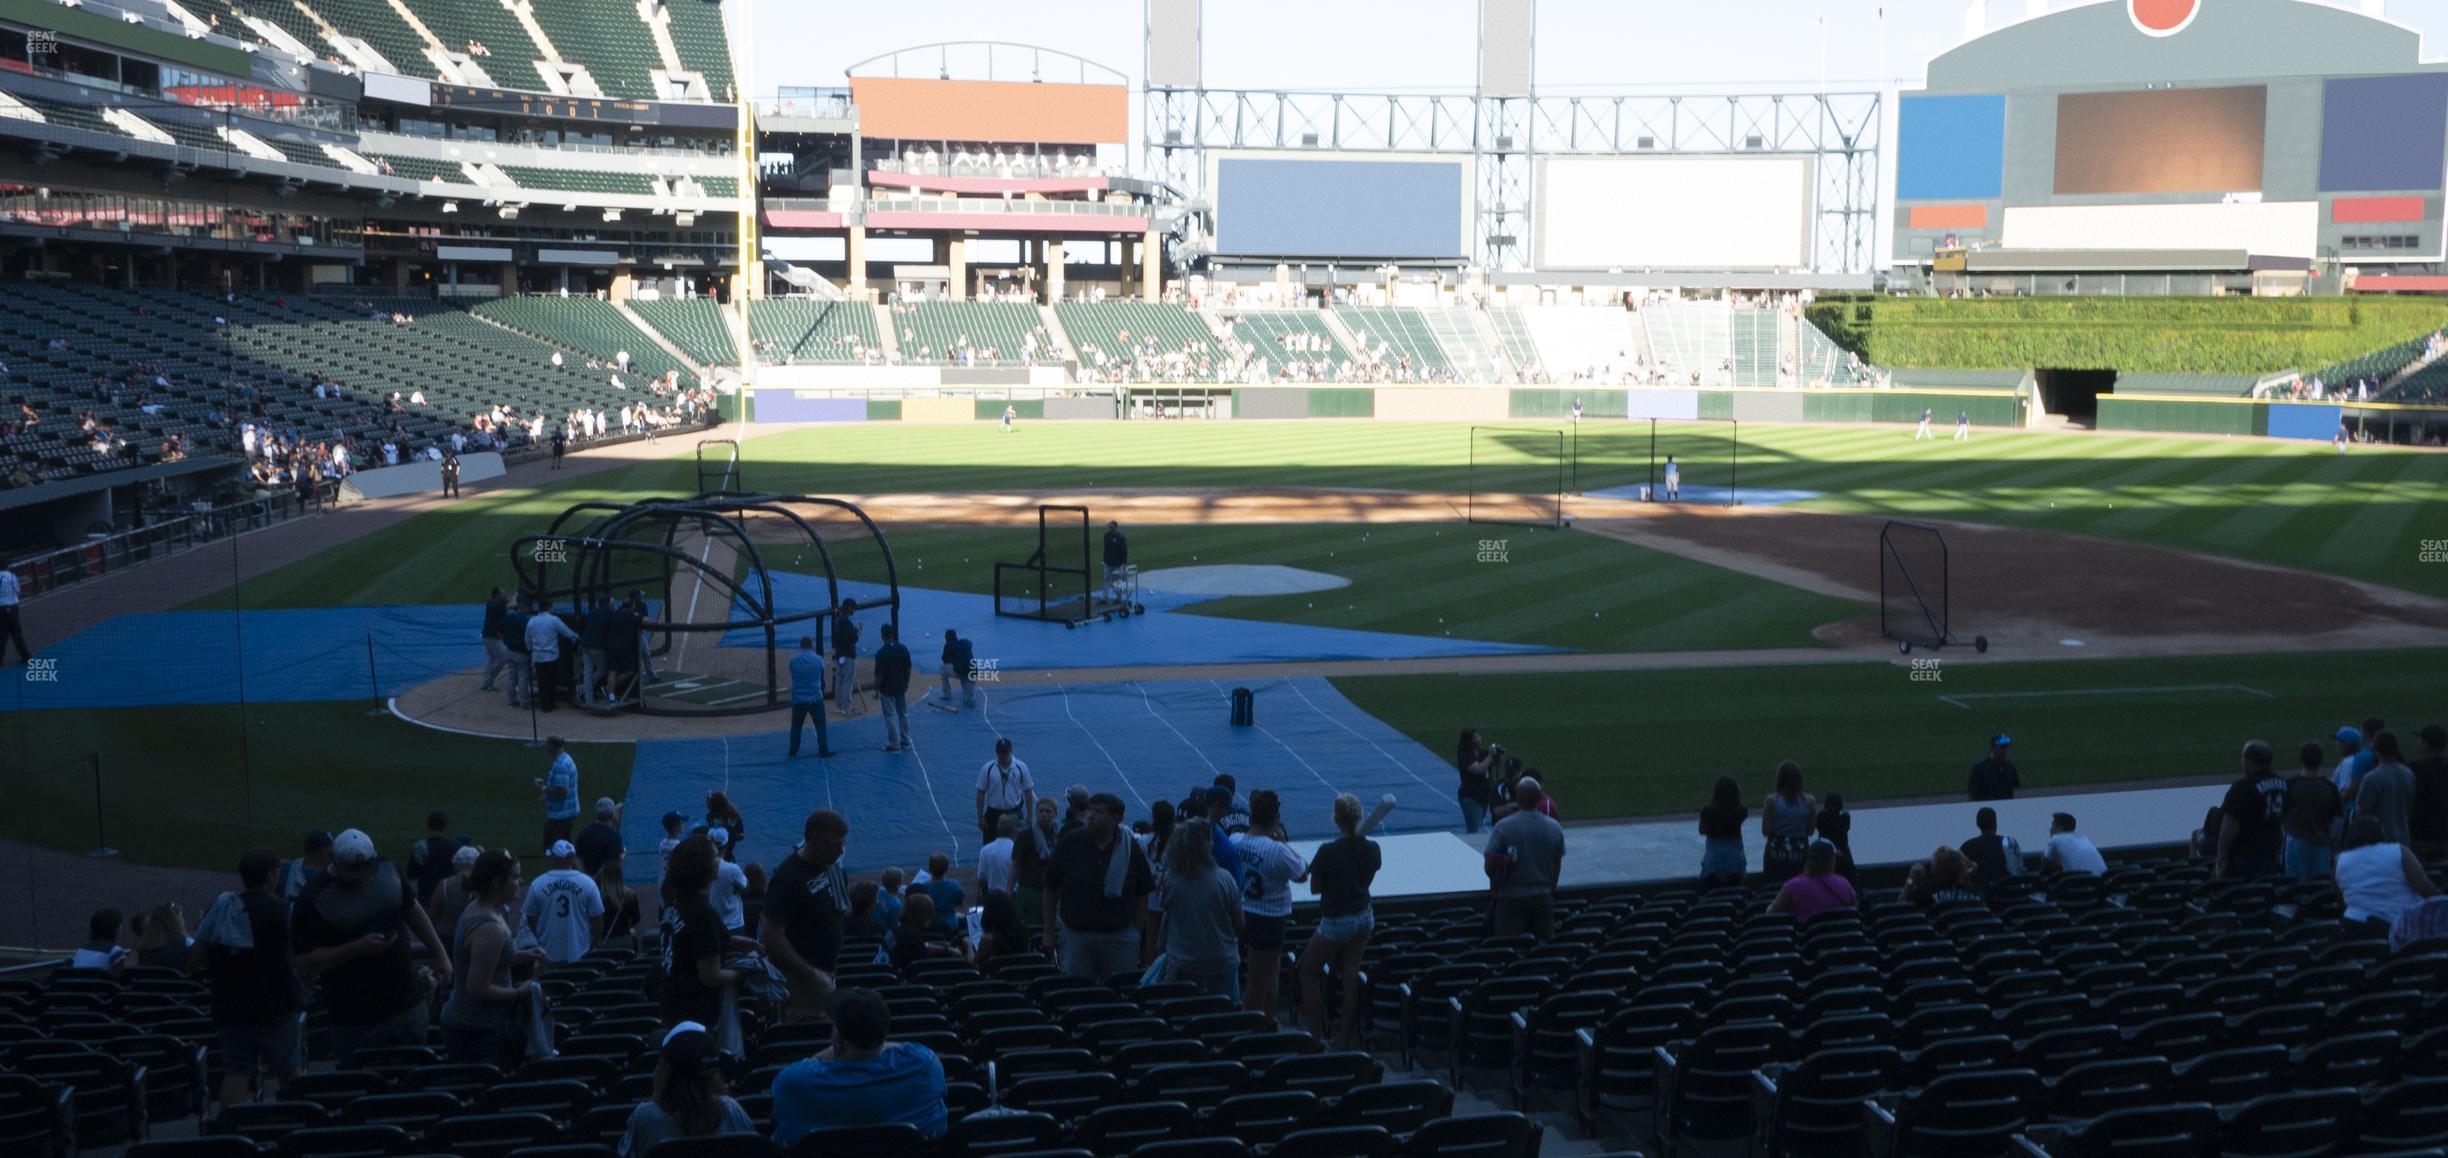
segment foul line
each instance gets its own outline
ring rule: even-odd
[[[1335,724],[1356,738],[1363,740],[1408,776],[1433,794],[1439,791],[1373,739],[1363,734],[1345,722],[1315,705],[1300,688],[1298,679],[1287,679],[1282,682],[1283,686],[1293,691],[1312,712]]]
[[[2162,686],[1978,693],[1964,693],[1957,695],[1938,695],[1938,701],[1971,711],[1971,705],[1962,701],[2055,696],[2090,696],[2214,691],[2234,691],[2266,699],[2275,699],[2274,693],[2240,684],[2226,683],[2220,684],[2168,685]]]
[[[1208,768],[1210,772],[1221,774],[1221,770],[1205,754],[1202,747],[1191,740],[1176,727],[1161,713],[1156,710],[1143,684],[1139,681],[1132,681],[1132,685],[1142,696],[1143,704],[1149,714],[1175,734]]]
[[[903,740],[902,751],[911,755],[918,763],[925,793],[951,843],[951,851],[948,855],[952,863],[958,864],[960,839],[949,824],[932,784],[931,775],[924,760],[910,740],[910,729],[905,725],[903,729]],[[828,770],[826,778],[829,804],[831,799],[831,774]],[[882,709],[879,703],[879,715]]]
[[[1061,693],[1066,715],[1070,722],[1087,736],[1123,780],[1126,787],[1144,810],[1151,807],[1119,763],[1114,759],[1093,730],[1080,723],[1072,709],[1071,699],[1066,686],[1058,680],[1055,685]]]

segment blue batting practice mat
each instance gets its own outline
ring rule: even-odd
[[[980,843],[975,804],[981,766],[992,758],[995,738],[1010,737],[1042,795],[1060,797],[1073,783],[1120,796],[1132,821],[1145,820],[1157,799],[1174,801],[1230,772],[1242,793],[1270,787],[1282,795],[1284,822],[1294,840],[1331,836],[1331,800],[1350,791],[1371,808],[1387,792],[1398,798],[1384,831],[1457,829],[1456,773],[1447,761],[1351,704],[1324,679],[1306,677],[1255,682],[1255,724],[1231,727],[1228,684],[1199,680],[1075,684],[979,685],[980,707],[954,714],[915,702],[920,691],[934,692],[932,679],[913,684],[910,714],[916,750],[882,753],[882,722],[869,695],[865,713],[829,726],[834,759],[819,759],[811,728],[794,760],[782,731],[720,739],[640,742],[634,765],[622,836],[630,849],[657,847],[665,812],[703,817],[707,792],[723,790],[750,823],[737,859],[773,866],[796,845],[805,816],[817,807],[839,810],[851,824],[846,866],[861,874],[894,865],[914,873],[932,852],[946,852],[956,865],[973,865]],[[655,879],[654,857],[632,857],[631,880]]]
[[[1675,503],[1686,505],[1727,505],[1738,499],[1744,505],[1770,507],[1822,498],[1823,492],[1817,491],[1744,487],[1738,490],[1722,486],[1687,484],[1679,488]],[[1587,497],[1644,502],[1641,483],[1589,492]],[[1662,483],[1650,487],[1661,503],[1666,502]]]
[[[119,616],[45,650],[43,657],[56,661],[57,679],[49,682],[19,681],[0,707],[25,710],[251,702],[366,700],[369,704],[440,676],[483,667],[480,604],[159,613]],[[1412,658],[1544,652],[1546,647],[1286,624],[1172,613],[1200,597],[1150,595],[1147,615],[1068,629],[1057,623],[995,617],[988,597],[904,587],[901,622],[921,673],[933,671],[945,627],[973,640],[976,657],[1006,671],[1091,667]],[[777,601],[785,611],[819,608],[829,602],[821,579],[777,572]],[[863,656],[880,644],[881,611],[861,614]],[[728,632],[725,646],[762,646],[761,631]],[[844,582],[845,596],[880,599],[881,587]],[[794,625],[778,643],[787,653],[808,625]]]

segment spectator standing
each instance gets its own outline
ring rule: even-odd
[[[444,498],[460,498],[460,488],[459,484],[461,465],[455,448],[444,453],[440,469]]]
[[[1544,791],[1536,780],[1523,779],[1516,792],[1524,807],[1492,828],[1486,855],[1495,898],[1495,932],[1500,936],[1529,930],[1542,938],[1553,937],[1553,902],[1566,842],[1561,825],[1535,808]]]
[[[1105,585],[1110,595],[1118,599],[1121,591],[1121,574],[1128,564],[1129,556],[1127,538],[1119,529],[1118,521],[1109,521],[1102,543],[1102,559],[1105,576]]]
[[[1972,884],[1985,894],[2006,878],[2019,875],[2024,871],[2021,849],[2015,838],[1998,834],[1998,818],[1995,809],[1985,806],[1977,811],[1975,819],[1978,835],[1960,846],[1960,851],[1972,862]]]
[[[1013,742],[1006,737],[996,739],[993,757],[981,765],[976,786],[977,821],[983,840],[993,840],[998,820],[1006,814],[1026,815],[1035,806],[1034,780],[1026,763],[1015,756]]]
[[[1319,898],[1318,922],[1297,966],[1302,988],[1304,1024],[1313,1035],[1324,1037],[1322,973],[1331,964],[1342,987],[1338,1025],[1330,1048],[1356,1047],[1354,1032],[1360,1012],[1360,965],[1374,923],[1369,887],[1383,863],[1379,844],[1361,835],[1362,807],[1358,797],[1345,792],[1333,801],[1332,814],[1339,836],[1320,847],[1311,866],[1310,891]]]
[[[559,965],[581,960],[600,938],[605,910],[600,892],[590,874],[581,870],[578,849],[567,840],[555,842],[547,851],[555,867],[538,878],[527,894],[522,913],[527,927],[534,932],[546,958]]]
[[[2409,820],[2409,833],[2419,856],[2436,856],[2448,852],[2448,728],[2433,722],[2419,730],[2420,754],[2409,766],[2415,785]]]
[[[577,702],[584,705],[610,701],[607,678],[613,610],[605,596],[597,593],[586,606],[580,618],[579,632],[582,662],[580,680],[576,695]]]
[[[887,622],[880,629],[881,644],[872,660],[879,703],[886,733],[885,752],[895,752],[905,748],[914,748],[908,721],[906,698],[911,678],[912,658],[907,647],[899,642],[897,626]]]
[[[1766,842],[1763,858],[1763,873],[1770,881],[1779,882],[1789,879],[1801,870],[1817,809],[1817,801],[1803,791],[1802,770],[1796,761],[1786,760],[1777,769],[1775,790],[1763,800],[1761,832]]]
[[[2367,730],[2349,726],[2341,726],[2333,735],[2337,748],[2337,763],[2332,772],[2332,782],[2340,791],[2342,798],[2351,799],[2347,794],[2354,784],[2375,766],[2376,756],[2366,746]]]
[[[545,744],[549,762],[546,777],[534,781],[540,799],[545,803],[544,839],[539,847],[546,848],[570,837],[578,809],[578,771],[573,757],[567,752],[565,739],[558,735],[546,736]]]
[[[966,904],[965,891],[959,883],[949,878],[950,868],[949,856],[939,852],[930,855],[924,882],[919,886],[934,902],[936,913],[934,925],[936,931],[948,937],[957,935],[958,915]]]
[[[1014,890],[1015,841],[1019,831],[1019,816],[1007,814],[997,818],[994,838],[981,847],[978,856],[978,887],[982,897],[989,897],[999,892],[1008,894]]]
[[[592,877],[606,911],[599,943],[608,945],[625,937],[632,937],[642,918],[642,907],[635,890],[625,884],[625,851],[614,856]]]
[[[433,975],[447,985],[453,966],[424,910],[415,905],[412,881],[393,863],[377,856],[373,841],[362,831],[349,828],[333,840],[331,870],[304,888],[291,909],[290,941],[298,974],[318,978],[333,1037],[332,1055],[342,1068],[350,1068],[359,1050],[377,1046],[423,1044],[428,1036],[429,986],[414,969],[409,946],[410,935],[431,949]]]
[[[516,1061],[525,1037],[519,1002],[528,998],[535,982],[517,983],[512,978],[513,965],[522,957],[531,960],[547,956],[550,952],[521,954],[504,915],[518,896],[521,874],[517,858],[498,848],[480,856],[470,878],[472,898],[454,931],[454,984],[440,1012],[448,1060],[455,1062],[488,1062],[508,1067]],[[537,908],[531,891],[528,909],[531,924]]]
[[[472,844],[459,848],[453,855],[451,864],[452,872],[436,889],[427,907],[430,924],[445,936],[447,951],[452,933],[473,896],[469,883],[473,867],[483,850]]]
[[[2280,870],[2282,849],[2281,825],[2287,798],[2287,781],[2274,773],[2272,752],[2266,743],[2257,740],[2246,743],[2242,753],[2243,773],[2229,789],[2220,805],[2221,819],[2216,845],[2215,877],[2245,880],[2276,874]]]
[[[510,683],[508,694],[509,704],[513,709],[527,707],[532,700],[533,676],[531,657],[527,641],[526,631],[530,616],[527,597],[522,595],[511,603],[500,621],[500,638],[508,655]]]
[[[562,643],[579,643],[582,638],[554,614],[550,597],[538,597],[535,611],[524,628],[535,682],[535,700],[538,711],[550,713],[557,707],[557,689],[567,678],[562,653]]]
[[[240,857],[240,892],[222,895],[204,923],[192,951],[209,984],[223,1076],[218,1093],[224,1107],[248,1101],[250,1084],[258,1073],[284,1083],[298,1072],[301,993],[290,952],[288,912],[269,889],[280,860],[270,848],[253,848]],[[268,1099],[274,1092],[268,1084],[263,1091]]]
[[[768,958],[781,968],[791,988],[783,1020],[794,1022],[821,1020],[834,987],[832,976],[843,941],[843,918],[848,908],[848,883],[840,863],[850,829],[844,816],[830,809],[811,811],[803,825],[803,843],[778,867],[769,883],[761,937]]]
[[[858,605],[855,599],[844,599],[833,615],[830,626],[836,672],[834,686],[836,705],[846,716],[852,713],[856,698],[855,670],[860,631],[854,618]]]
[[[1293,908],[1290,884],[1308,879],[1311,867],[1288,843],[1280,818],[1280,796],[1269,788],[1250,794],[1250,829],[1235,842],[1247,884],[1243,891],[1243,938],[1248,950],[1248,978],[1243,988],[1245,1008],[1275,1017],[1287,925]]]
[[[1142,848],[1123,831],[1124,805],[1116,795],[1098,794],[1092,797],[1088,820],[1082,828],[1062,838],[1047,867],[1043,914],[1044,935],[1065,975],[1098,979],[1135,970],[1138,960],[1137,930],[1153,879]],[[1173,856],[1181,856],[1178,840]]]
[[[798,651],[789,662],[792,690],[789,756],[796,757],[800,752],[802,723],[813,721],[816,730],[819,758],[830,758],[833,754],[829,747],[823,682],[825,664],[812,636],[803,636]]]
[[[1058,808],[1054,800],[1048,797],[1037,799],[1033,808],[1034,818],[1015,842],[1014,865],[1015,887],[1013,897],[1022,923],[1036,929],[1042,918],[1046,872],[1060,837],[1057,826]]]
[[[1831,792],[1824,797],[1813,821],[1813,828],[1816,835],[1832,844],[1836,850],[1838,871],[1851,879],[1852,869],[1852,855],[1850,845],[1851,814],[1847,811],[1842,793]]]
[[[1214,863],[1212,823],[1196,818],[1181,825],[1182,838],[1169,855],[1165,890],[1167,901],[1161,925],[1162,960],[1166,977],[1197,985],[1203,992],[1239,998],[1238,944],[1246,923],[1241,891],[1229,872]]]
[[[617,705],[627,701],[632,691],[637,691],[642,700],[642,688],[636,687],[644,632],[644,613],[628,602],[612,605],[607,618],[605,661],[606,665],[605,698],[606,705]]]
[[[2379,822],[2385,840],[2400,844],[2411,844],[2410,825],[2417,785],[2414,775],[2404,762],[2398,738],[2392,730],[2382,729],[2370,737],[2370,748],[2375,757],[2375,766],[2344,794],[2352,804],[2356,818],[2371,817]]]
[[[497,674],[511,666],[511,654],[503,641],[502,626],[510,608],[510,603],[502,587],[494,586],[484,608],[480,636],[487,658],[480,691],[496,691]]]
[[[1456,763],[1459,779],[1456,796],[1463,818],[1465,833],[1477,833],[1481,828],[1493,803],[1492,769],[1501,758],[1501,748],[1490,747],[1476,728],[1465,728],[1457,744]]]
[[[2013,799],[2020,786],[2019,771],[2008,755],[2013,739],[2003,733],[1991,737],[1989,754],[1973,766],[1968,782],[1968,798],[1975,802]]]
[[[2050,838],[2042,854],[2043,864],[2059,873],[2076,873],[2105,874],[2107,865],[2104,858],[2090,839],[2076,833],[2077,820],[2072,814],[2059,812],[2052,815]]]
[[[1742,829],[1749,812],[1740,799],[1739,784],[1730,776],[1721,776],[1714,787],[1711,801],[1700,811],[1698,828],[1705,841],[1700,871],[1702,885],[1740,884],[1747,870],[1747,855],[1743,845]]]
[[[981,968],[986,968],[1002,956],[1030,952],[1031,936],[1027,928],[1021,924],[1016,906],[1010,894],[988,891],[981,907],[980,937],[974,949],[974,959]]]
[[[684,1020],[663,1037],[650,1098],[640,1103],[630,1116],[618,1146],[620,1158],[642,1158],[663,1142],[680,1139],[754,1135],[756,1126],[739,1102],[729,1095],[712,1037],[703,1024]]]
[[[662,983],[658,1012],[664,1025],[675,1027],[692,1022],[702,1025],[720,1022],[725,989],[736,980],[737,972],[722,965],[729,941],[707,897],[720,862],[710,839],[693,835],[676,846],[666,863],[662,892]]]
[[[1799,872],[1786,880],[1769,906],[1769,911],[1792,913],[1797,923],[1806,923],[1821,913],[1855,907],[1857,899],[1851,883],[1835,871],[1836,847],[1826,840],[1815,840],[1809,845]]]
[[[2358,816],[2349,824],[2344,847],[2336,860],[2336,887],[2345,906],[2343,919],[2348,922],[2369,922],[2385,927],[2393,923],[2403,910],[2440,893],[2411,850],[2400,843],[2387,840],[2379,822],[2372,817]]]
[[[749,885],[746,873],[729,852],[735,841],[729,829],[716,826],[707,829],[704,835],[714,844],[718,855],[715,880],[709,889],[708,898],[722,927],[734,936],[744,933],[748,925],[745,909],[745,898]]]
[[[434,892],[454,871],[453,861],[459,848],[472,844],[465,836],[454,836],[449,831],[449,821],[446,812],[437,810],[429,813],[427,820],[427,834],[412,845],[409,861],[410,872],[415,882],[419,903],[430,906]]]
[[[594,821],[578,833],[574,842],[581,870],[590,878],[599,872],[603,866],[624,851],[619,827],[619,804],[610,797],[596,799],[593,806]]]
[[[726,860],[735,860],[737,847],[745,834],[744,816],[723,791],[717,790],[707,793],[705,825],[709,828],[721,828],[726,831],[727,839],[717,841],[717,848]]]
[[[832,1014],[833,1036],[829,1047],[812,1058],[792,1064],[774,1079],[772,1094],[775,1143],[788,1148],[814,1129],[907,1124],[929,1140],[943,1136],[948,1126],[943,1068],[939,1059],[922,1044],[890,1042],[890,1012],[882,996],[868,989],[845,990]]]
[[[31,650],[25,641],[21,620],[21,583],[13,568],[0,567],[0,666],[6,666],[8,645],[14,643],[20,660],[31,658]]]
[[[2323,751],[2318,741],[2306,741],[2299,749],[2299,767],[2286,778],[2286,799],[2281,819],[2283,872],[2293,880],[2307,881],[2325,878],[2332,874],[2334,859],[2334,834],[2343,815],[2343,805],[2338,788],[2322,771]]]

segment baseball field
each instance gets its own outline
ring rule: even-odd
[[[1800,759],[1817,787],[1860,801],[1954,793],[1991,732],[2013,733],[2027,785],[2046,786],[2220,776],[2250,737],[2291,747],[2370,714],[2410,723],[2440,715],[2440,658],[2448,644],[2448,454],[2254,439],[1979,430],[1969,441],[1914,441],[1910,427],[1616,422],[1583,424],[1133,423],[924,426],[887,423],[779,430],[743,444],[745,490],[842,496],[863,505],[883,528],[903,587],[973,595],[991,589],[992,565],[1035,549],[1035,502],[1078,502],[1125,524],[1141,569],[1269,563],[1347,580],[1331,591],[1215,598],[1163,614],[1517,646],[1513,654],[1282,664],[1285,675],[1322,674],[1358,708],[1441,756],[1462,726],[1478,726],[1538,767],[1571,820],[1691,811],[1719,773],[1759,792],[1779,759]],[[399,685],[466,669],[369,627],[366,695],[180,696],[170,703],[15,704],[0,740],[27,768],[0,832],[59,848],[109,844],[145,862],[216,866],[248,841],[291,847],[302,830],[348,823],[403,842],[441,800],[466,832],[527,834],[540,755],[523,740],[452,734],[372,712]],[[258,674],[179,646],[179,623],[228,621],[236,633],[294,614],[427,616],[387,631],[459,632],[458,653],[475,657],[476,605],[509,574],[509,545],[575,502],[693,493],[696,465],[678,445],[672,455],[536,486],[475,493],[228,587],[190,568],[161,648],[124,656],[199,686]],[[1933,520],[1948,537],[1952,634],[1993,644],[1900,655],[1879,633],[1878,529],[1889,519]],[[579,743],[585,795],[627,796],[633,743]],[[1124,654],[1096,663],[1099,678],[1156,678],[1180,657]],[[1673,454],[1686,502],[1638,502]],[[841,577],[880,581],[870,557]]]

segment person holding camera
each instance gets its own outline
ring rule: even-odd
[[[1503,748],[1488,744],[1476,728],[1466,728],[1461,732],[1456,755],[1459,783],[1456,796],[1461,810],[1466,833],[1480,832],[1493,803],[1492,769],[1501,766]]]

